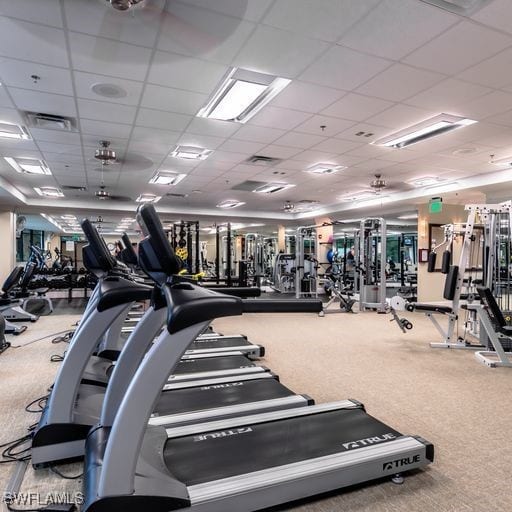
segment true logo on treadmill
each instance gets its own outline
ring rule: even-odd
[[[253,432],[252,428],[248,427],[243,427],[245,428],[240,428],[227,430],[204,434],[198,435],[193,438],[194,442],[198,442],[229,437],[248,433]]]
[[[344,449],[349,450],[359,448],[384,442],[390,440],[396,439],[396,436],[392,433],[388,433],[380,436],[376,436],[358,440],[342,444]]]
[[[208,386],[204,386],[199,389],[203,390],[218,389],[233,387],[239,386],[243,386],[245,384],[242,382],[233,382],[235,383],[230,383],[220,384]]]
[[[420,455],[415,455],[413,456],[395,460],[393,461],[383,463],[383,471],[388,471],[393,469],[397,469],[411,464],[420,462]]]

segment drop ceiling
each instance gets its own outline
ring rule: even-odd
[[[95,212],[133,212],[140,193],[163,195],[157,209],[170,215],[279,220],[348,212],[358,205],[342,203],[337,198],[367,189],[376,172],[391,183],[404,183],[429,175],[457,183],[440,191],[448,192],[492,185],[503,190],[509,188],[508,171],[489,163],[491,153],[495,159],[512,155],[512,24],[512,1],[490,0],[468,18],[417,0],[146,0],[145,7],[126,14],[113,11],[104,0],[0,0],[0,122],[25,124],[23,110],[76,118],[77,130],[68,132],[29,127],[32,140],[0,139],[0,156],[45,160],[53,176],[31,176],[17,173],[1,158],[0,163],[0,203],[33,212],[59,209]],[[291,83],[246,124],[195,117],[231,66],[291,79]],[[370,144],[376,140],[444,112],[477,120],[476,124],[403,149],[392,149]],[[415,204],[430,191],[391,190],[367,206],[377,209],[387,203]],[[296,187],[270,195],[232,189],[247,181],[291,183]],[[101,172],[93,154],[103,139],[109,140],[120,161]],[[169,156],[178,144],[213,150],[204,161],[184,161]],[[177,186],[169,187],[147,183],[158,169],[187,174]],[[319,209],[308,214],[287,214],[281,210],[286,200],[293,202],[304,200],[319,201]],[[331,175],[313,175],[305,169],[320,162],[347,167]],[[65,197],[57,200],[38,197],[33,187],[62,187]],[[245,161],[255,154],[282,159],[274,166],[250,165]],[[99,201],[94,195],[103,181],[107,191],[125,200]],[[215,206],[228,198],[246,203],[230,212],[220,211]],[[107,97],[96,94],[97,84],[107,84]]]

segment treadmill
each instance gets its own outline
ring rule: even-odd
[[[84,262],[100,276],[98,288],[90,299],[84,318],[76,332],[57,377],[46,406],[32,438],[32,463],[34,467],[43,467],[59,461],[70,460],[83,456],[86,436],[91,426],[97,423],[106,395],[105,383],[92,383],[86,371],[91,369],[90,360],[97,343],[114,319],[125,312],[132,302],[146,296],[150,287],[104,272],[114,264],[106,246],[94,227],[87,219],[81,224],[90,244],[84,248]],[[261,367],[246,366],[242,368],[192,372],[185,370],[166,378],[161,387],[159,396],[151,408],[155,422],[165,417],[165,422],[176,426],[195,423],[208,417],[223,418],[244,414],[310,405],[312,401],[307,395],[297,395],[280,383],[276,375]],[[139,365],[143,363],[156,335],[168,314],[165,299],[160,293],[154,293],[154,306],[150,307],[128,341],[110,375],[110,389],[123,395],[129,386],[132,377]],[[156,282],[167,277],[163,267],[150,274]],[[193,367],[199,364],[189,360],[182,367]],[[96,359],[95,372],[105,362]],[[215,358],[222,363],[223,358]]]
[[[113,510],[134,511],[144,508],[156,512],[183,511],[216,512],[253,511],[329,491],[389,476],[399,482],[404,472],[424,467],[433,462],[434,446],[420,437],[404,435],[366,413],[362,404],[349,400],[301,408],[219,420],[179,427],[151,424],[151,412],[166,376],[192,341],[214,318],[260,312],[268,313],[293,308],[302,301],[283,301],[277,307],[274,300],[248,300],[220,295],[190,283],[184,284],[170,280],[163,285],[169,312],[167,326],[137,371],[128,390],[114,408],[117,414],[108,421],[102,413],[102,423],[92,430],[87,439],[83,512],[104,512]],[[149,235],[143,243],[153,243],[155,257],[162,266],[172,264],[175,275],[179,268],[153,206],[146,203],[139,210]]]
[[[190,346],[187,355],[204,357],[222,355],[226,353],[235,352],[245,354],[252,359],[264,357],[265,351],[263,346],[253,344],[243,335],[231,335],[227,336],[211,333],[201,333],[195,343]],[[136,326],[138,319],[129,319],[129,312],[125,317],[120,319],[120,325],[116,325],[107,335],[96,355],[116,360],[128,336]],[[128,236],[125,232],[122,236],[123,251],[121,253],[122,261],[132,268],[138,265],[138,257]],[[231,293],[241,297],[256,297],[261,295],[261,289],[252,287],[235,287],[233,288],[221,288],[222,293]]]

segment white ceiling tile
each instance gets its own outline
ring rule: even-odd
[[[364,122],[366,123],[360,123],[353,126],[348,129],[337,134],[335,137],[359,143],[366,143],[368,144],[384,136],[389,132],[389,128],[383,127]],[[372,134],[367,137],[363,135],[355,135],[361,132],[368,134]]]
[[[290,131],[275,141],[275,143],[279,145],[292,147],[296,148],[307,149],[314,145],[326,140],[326,137],[318,135],[309,134],[297,132]]]
[[[80,121],[81,131],[85,134],[95,135],[99,137],[104,137],[108,140],[110,137],[123,138],[128,138],[131,131],[131,126],[127,125],[117,124],[92,120],[84,119]]]
[[[275,158],[286,159],[291,158],[302,151],[302,150],[298,148],[294,148],[273,144],[265,147],[261,152],[264,156]]]
[[[475,13],[472,18],[477,21],[497,29],[512,33],[512,27],[509,22],[512,18],[512,3],[508,0],[493,0],[493,1]]]
[[[267,127],[289,130],[304,122],[311,117],[311,114],[283,108],[270,106],[267,106],[260,111],[255,117],[250,120],[250,124]]]
[[[232,161],[220,160],[216,159],[220,151],[221,155],[221,158],[225,158],[225,152],[218,150],[217,149],[207,160],[202,162],[197,166],[195,170],[199,170],[203,168],[214,168],[220,170],[226,171],[230,169],[235,165]]]
[[[64,34],[62,30],[32,23],[25,22],[8,18],[0,17],[0,54],[8,57],[27,60],[45,64],[49,64],[64,67],[68,67],[68,58],[65,41]],[[23,44],[12,44],[16,41]]]
[[[0,110],[0,121],[15,124],[24,124],[23,120],[21,116],[17,110],[13,108],[8,108],[2,107]]]
[[[49,142],[43,141],[38,141],[38,145],[42,152],[45,153],[49,152],[54,153],[70,155],[79,156],[83,155],[81,146],[76,145],[72,144],[66,144]]]
[[[83,145],[85,149],[90,148],[98,149],[99,145],[99,139],[94,134],[90,134],[82,133],[81,136]],[[125,150],[128,142],[127,138],[118,138],[110,136],[108,138],[111,144],[111,148],[118,152]],[[95,153],[92,150],[91,153]]]
[[[39,129],[35,128],[31,128],[30,132],[34,139],[38,141],[50,142],[57,143],[68,144],[81,145],[80,135],[77,133],[67,132],[63,132],[59,130]]]
[[[378,125],[391,128],[396,131],[418,123],[436,115],[438,112],[430,111],[402,104],[396,104],[396,105],[380,113],[373,117],[368,119],[368,122]]]
[[[45,151],[43,154],[45,160],[51,168],[54,162],[59,162],[70,165],[74,164],[83,165],[83,157],[79,155],[66,154],[56,153]]]
[[[60,4],[57,0],[23,0],[23,2],[14,2],[10,0],[0,0],[0,15],[4,16],[8,16],[20,19],[57,27],[62,27],[62,20]]]
[[[295,131],[309,133],[316,135],[332,136],[337,134],[356,124],[352,121],[320,115],[316,115],[311,118],[297,127]],[[320,127],[324,125],[324,129]]]
[[[506,109],[512,106],[512,94],[502,91],[495,91],[468,102],[461,105],[460,108],[464,113],[465,116],[478,120],[486,118],[502,112]]]
[[[102,121],[109,121],[114,120],[118,123],[129,124],[133,124],[135,118],[136,108],[133,106],[122,105],[103,101],[95,101],[82,99],[78,99],[78,108],[80,118],[90,119]]]
[[[285,131],[280,129],[269,128],[250,125],[246,124],[236,132],[233,136],[234,139],[257,142],[266,143],[270,143],[274,141],[285,133]]]
[[[31,90],[20,89],[11,87],[9,91],[15,103],[19,109],[37,112],[43,111],[45,113],[76,117],[76,111],[74,99],[70,96],[59,95],[33,91]]]
[[[385,100],[353,93],[351,92],[322,111],[321,113],[329,116],[338,117],[350,120],[358,121],[362,121],[392,106],[393,103]]]
[[[4,87],[0,86],[0,107],[5,108],[14,108],[14,105],[11,100],[7,94],[7,89]]]
[[[294,80],[272,100],[271,105],[279,107],[288,108],[305,112],[316,113],[325,108],[338,99],[347,93],[343,91]]]
[[[306,150],[297,154],[293,158],[294,160],[306,162],[309,164],[322,163],[337,163],[340,157],[334,153],[330,153],[319,151],[313,149],[311,150]]]
[[[375,55],[398,60],[439,34],[458,21],[457,17],[447,12],[413,0],[384,0],[342,37],[340,43],[346,46]]]
[[[177,143],[180,137],[180,132],[143,127],[134,127],[130,142],[137,141],[150,143],[152,142],[160,144],[166,144],[171,150],[171,146]]]
[[[486,119],[486,121],[500,125],[505,126],[512,127],[512,110],[509,110],[509,111],[492,116]]]
[[[265,12],[273,0],[245,0],[241,2],[238,0],[216,0],[212,4],[212,0],[181,0],[183,3],[205,8],[209,9],[216,12],[237,18],[256,22],[260,21]]]
[[[382,160],[386,160],[394,162],[406,162],[413,159],[417,156],[415,153],[404,148],[394,151],[386,152],[378,157]]]
[[[0,77],[5,85],[35,90],[41,92],[49,92],[59,94],[74,95],[71,79],[71,74],[69,70],[50,66],[4,58],[0,58]],[[34,81],[30,75],[37,75],[41,80]]]
[[[336,138],[330,138],[314,146],[312,149],[326,152],[330,153],[341,154],[354,149],[360,146],[361,144],[356,142],[344,140]]]
[[[156,142],[148,141],[143,141],[136,139],[132,138],[128,147],[130,151],[141,153],[145,155],[151,154],[159,156],[162,158],[168,153],[172,146],[172,145],[165,143]]]
[[[70,32],[69,37],[72,54],[72,63],[75,70],[141,81],[145,79],[151,55],[150,49],[101,38]]]
[[[508,49],[466,70],[459,75],[458,78],[486,86],[496,88],[502,88],[512,84],[512,49]]]
[[[482,26],[477,25],[468,21],[463,21],[425,45],[404,59],[406,63],[448,74],[455,74],[499,52],[512,44],[512,38]]]
[[[184,133],[180,138],[178,142],[182,145],[190,146],[194,146],[212,150],[217,148],[225,142],[225,138],[211,136],[201,135],[189,133]]]
[[[22,141],[14,141],[11,139],[0,139],[0,152],[3,156],[24,157],[31,157],[40,158],[41,155],[36,145],[33,141],[26,140]]]
[[[185,129],[191,121],[192,117],[186,115],[151,109],[140,108],[135,123],[137,126],[150,127],[175,131],[181,131]]]
[[[355,2],[351,0],[341,0],[334,2],[330,0],[277,0],[263,20],[264,24],[298,33],[305,36],[333,42],[339,39],[342,34],[379,2],[379,0],[359,0]]]
[[[235,122],[223,121],[212,119],[194,117],[186,130],[191,133],[196,133],[202,135],[217,136],[226,138],[232,136],[242,125]]]
[[[143,82],[136,82],[131,80],[127,80],[116,77],[110,77],[75,71],[74,72],[76,90],[78,98],[83,98],[95,100],[106,100],[110,102],[132,105],[138,105],[143,87]],[[119,98],[106,98],[95,93],[91,88],[97,84],[107,84],[114,85],[121,88],[126,92],[126,96]]]
[[[368,95],[386,99],[392,101],[401,101],[426,89],[443,80],[445,76],[441,74],[415,68],[400,63],[396,63],[358,88],[357,92]]]
[[[238,52],[255,27],[254,23],[216,12],[208,5],[206,9],[181,2],[169,2],[167,6],[168,15],[163,17],[159,37],[157,43],[157,49],[200,58],[207,60],[229,64]]]
[[[478,85],[453,79],[448,79],[406,100],[407,104],[439,112],[450,111],[456,106],[474,99],[491,91],[491,89]]]
[[[299,35],[265,26],[259,25],[242,49],[233,62],[235,66],[288,78],[294,78],[310,64],[323,52],[328,48],[328,44],[321,41],[307,38]]]
[[[160,51],[156,51],[150,70],[148,78],[148,82],[159,85],[208,94],[212,92],[219,83],[228,70],[226,66],[176,54]]]
[[[243,153],[230,152],[217,150],[207,159],[210,161],[229,162],[233,164],[241,162],[247,159],[247,155]]]
[[[118,41],[152,48],[156,39],[158,22],[165,0],[153,0],[150,9],[140,9],[133,15],[124,15],[105,5],[95,2],[76,0],[68,0],[63,3],[65,9],[67,24],[69,30],[85,33],[96,36],[114,39]]]
[[[367,55],[339,46],[332,46],[328,51],[314,61],[299,77],[299,79],[309,82],[345,90],[351,90],[359,86],[389,66],[391,62],[380,58]]]
[[[220,150],[225,151],[241,153],[244,153],[250,156],[251,155],[256,154],[266,145],[263,143],[252,142],[239,140],[230,139],[223,143],[219,148]]]
[[[141,106],[149,108],[158,109],[179,113],[195,115],[207,100],[207,95],[205,95],[194,92],[185,91],[148,84],[145,89],[141,103]]]

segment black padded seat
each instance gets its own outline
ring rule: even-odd
[[[419,303],[415,303],[410,306],[412,306],[411,311],[418,311],[435,313],[444,314],[449,314],[453,313],[453,308],[449,306],[438,305],[434,304]]]
[[[10,292],[13,288],[17,286],[22,275],[24,270],[22,266],[17,266],[19,267],[14,268],[5,281],[2,287],[2,291],[6,294]]]
[[[99,300],[97,308],[99,312],[124,304],[137,301],[150,300],[153,292],[153,287],[118,277],[108,277],[101,281],[99,291]]]

